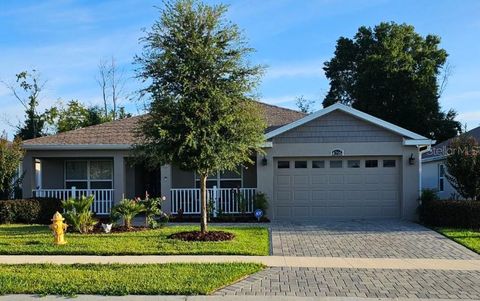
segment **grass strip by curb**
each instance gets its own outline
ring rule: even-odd
[[[263,269],[263,265],[248,263],[194,264],[174,263],[172,264],[155,264],[133,265],[109,264],[110,265],[92,264],[58,265],[50,264],[0,265],[0,294],[27,294],[72,296],[80,294],[109,295],[196,295],[209,294],[220,288],[235,282],[251,274]]]

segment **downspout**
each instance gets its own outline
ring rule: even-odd
[[[423,186],[422,179],[422,157],[423,153],[425,153],[431,150],[431,145],[423,146],[417,145],[417,148],[419,152],[419,187],[418,196],[420,199],[422,192],[422,184]]]

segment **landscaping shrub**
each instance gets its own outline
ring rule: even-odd
[[[94,215],[90,208],[94,202],[94,195],[86,197],[82,195],[80,199],[72,198],[62,202],[62,205],[65,210],[64,216],[68,224],[76,231],[82,233],[87,233],[93,230],[98,221],[94,219]]]
[[[145,206],[141,203],[135,200],[123,199],[118,204],[113,207],[111,211],[111,215],[113,220],[118,221],[121,217],[124,222],[124,227],[128,229],[132,228],[132,221],[135,216],[145,211]]]
[[[160,227],[164,225],[168,222],[168,216],[161,210],[161,206],[163,199],[159,198],[149,198],[147,194],[146,199],[138,201],[144,206],[145,220],[145,226],[154,229]]]
[[[34,198],[30,199],[2,200],[0,202],[0,223],[26,223],[31,224],[35,223],[44,224],[49,224],[53,214],[57,211],[61,211],[61,201],[54,198]]]
[[[268,199],[265,193],[259,192],[257,192],[254,197],[253,201],[254,209],[261,209],[266,215],[266,210],[267,210],[269,206]]]
[[[452,200],[447,200],[427,199],[422,201],[420,208],[420,221],[430,226],[439,227],[468,228],[473,229],[480,229],[480,201]]]

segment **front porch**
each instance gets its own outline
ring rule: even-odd
[[[107,157],[105,153],[100,156],[98,152],[89,157],[79,157],[71,152],[62,152],[60,157],[50,153],[40,153],[24,160],[25,180],[23,190],[24,197],[49,197],[64,200],[73,197],[77,197],[94,195],[94,203],[91,210],[100,215],[108,215],[114,205],[124,198],[143,198],[147,192],[152,197],[160,197],[165,196],[166,200],[163,204],[162,208],[166,213],[190,215],[200,215],[201,207],[199,181],[195,173],[181,170],[167,165],[153,171],[132,162],[127,156],[120,156],[118,152]],[[251,213],[254,208],[253,202],[256,191],[256,166],[241,166],[237,171],[219,173],[210,177],[207,182],[207,198],[208,204],[215,214],[236,214]]]

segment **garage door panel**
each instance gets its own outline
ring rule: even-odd
[[[276,178],[276,183],[278,187],[285,186],[289,187],[291,184],[291,176],[289,175],[277,175]]]
[[[310,183],[308,175],[297,175],[293,176],[293,185],[296,186],[301,186],[308,187]]]
[[[278,190],[276,194],[276,199],[281,202],[291,202],[292,200],[292,191],[288,190],[287,191],[283,190]]]
[[[369,157],[350,157],[348,158],[304,158],[300,159],[292,158],[283,158],[278,160],[287,160],[291,162],[298,160],[308,161],[307,168],[294,168],[294,164],[290,163],[290,168],[284,169],[275,168],[274,206],[275,219],[308,220],[314,220],[330,218],[341,219],[364,218],[398,218],[400,214],[400,170],[397,159],[397,168],[383,168],[381,157],[373,159],[378,160],[378,167],[365,168],[365,161]],[[343,160],[343,168],[330,168],[329,160]],[[348,168],[347,160],[360,160],[360,168]],[[312,160],[325,161],[324,167],[312,168]]]
[[[330,184],[344,184],[344,175],[342,174],[338,175],[330,175],[328,179]]]
[[[310,190],[294,190],[293,193],[293,198],[294,202],[309,202],[310,200]]]

